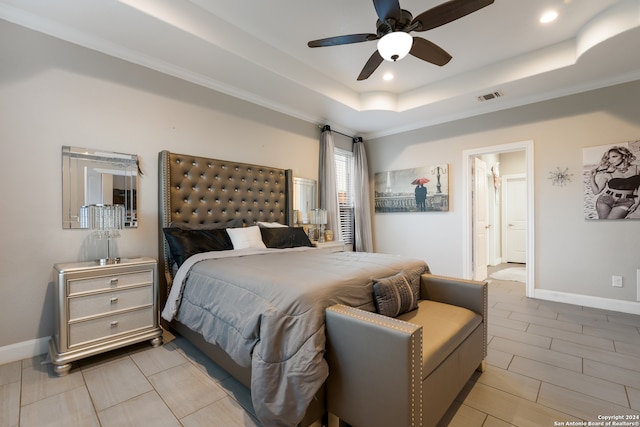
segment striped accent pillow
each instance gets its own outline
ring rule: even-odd
[[[373,280],[374,303],[378,313],[390,317],[396,317],[401,314],[417,308],[418,304],[418,297],[414,292],[409,282],[402,272],[390,277]]]

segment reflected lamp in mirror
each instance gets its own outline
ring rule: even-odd
[[[293,177],[293,196],[294,224],[302,225],[303,224],[307,224],[310,212],[316,207],[316,181],[311,179],[297,177]]]
[[[137,155],[101,151],[69,146],[62,146],[62,184],[63,228],[88,228],[87,224],[81,221],[81,210],[82,206],[99,205],[122,205],[124,209],[124,227],[137,227],[138,160]]]
[[[95,261],[101,265],[114,264],[119,262],[120,258],[112,258],[110,248],[111,239],[119,237],[125,221],[125,209],[123,205],[110,205],[94,204],[82,206],[80,210],[80,219],[81,227],[91,229],[93,237],[97,240],[106,240],[107,246],[107,254],[106,258],[101,258]]]

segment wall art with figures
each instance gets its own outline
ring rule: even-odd
[[[591,220],[640,219],[640,196],[639,192],[640,184],[640,140],[585,148],[583,148],[584,218]]]
[[[416,212],[449,211],[449,164],[440,164],[440,165],[419,167],[416,168],[376,173],[374,177],[374,186],[375,194],[374,201],[376,213],[395,212]]]

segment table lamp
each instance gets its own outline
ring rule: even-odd
[[[111,239],[121,236],[119,231],[123,228],[125,216],[124,205],[112,205],[95,204],[82,206],[80,210],[80,219],[81,227],[93,230],[92,234],[98,240],[107,239],[107,257],[96,260],[100,265],[115,264],[119,262],[120,258],[111,258],[110,251],[110,243]]]

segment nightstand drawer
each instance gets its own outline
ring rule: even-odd
[[[150,328],[154,328],[154,312],[152,307],[148,307],[142,309],[121,313],[75,323],[69,324],[69,347],[76,346],[91,341],[95,341],[132,331],[137,329]]]
[[[321,243],[317,242],[314,242],[314,246],[318,247],[317,248],[331,252],[343,252],[345,249],[345,245],[343,241],[339,240],[340,241],[326,241]]]
[[[69,298],[68,307],[69,310],[68,317],[70,321],[76,320],[81,318],[103,314],[119,310],[129,309],[142,306],[147,306],[153,304],[153,289],[151,283],[149,285],[131,288],[121,289],[115,291],[92,294],[73,298]]]
[[[139,284],[147,283],[152,284],[154,279],[152,270],[138,272],[115,274],[96,277],[77,279],[70,279],[67,284],[69,296],[79,293],[119,288]]]

